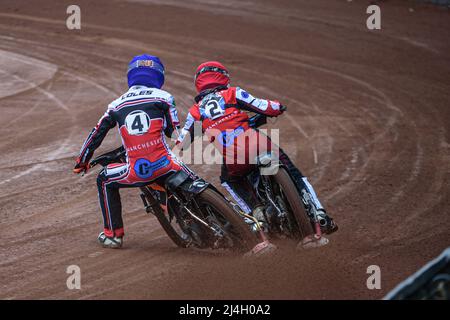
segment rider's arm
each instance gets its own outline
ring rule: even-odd
[[[116,125],[116,120],[112,117],[110,107],[108,109],[103,116],[102,116],[85,141],[76,160],[77,167],[85,167],[88,163],[94,153],[95,149],[99,147],[106,135],[108,131]]]
[[[185,145],[192,143],[195,137],[194,134],[194,130],[195,122],[197,121],[201,121],[200,113],[199,113],[197,104],[196,106],[195,104],[190,110],[187,116],[184,126],[181,130],[179,137],[177,141],[177,145],[179,145],[183,149],[187,146]]]
[[[244,90],[236,86],[236,101],[239,108],[247,111],[254,112],[259,114],[263,114],[270,117],[275,117],[281,114],[282,112],[280,109],[281,106],[279,102],[265,99],[256,98]]]
[[[180,124],[176,107],[175,101],[173,97],[169,97],[171,98],[167,101],[168,108],[166,113],[165,122],[164,132],[167,137],[171,138],[174,133],[176,134],[175,138],[178,138],[179,134],[179,128]]]

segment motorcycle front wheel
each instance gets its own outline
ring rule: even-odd
[[[288,207],[289,214],[293,216],[295,219],[298,235],[301,240],[308,236],[314,234],[313,227],[307,214],[303,203],[291,178],[287,172],[283,167],[279,167],[278,172],[271,178],[274,184],[278,185],[278,190],[284,201]]]

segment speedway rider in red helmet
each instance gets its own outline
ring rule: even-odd
[[[278,117],[282,112],[280,102],[256,98],[241,88],[230,86],[230,78],[227,69],[220,63],[216,61],[209,61],[198,66],[195,76],[195,86],[198,94],[195,98],[195,103],[191,108],[187,116],[186,122],[179,138],[180,142],[184,148],[188,141],[183,141],[185,136],[189,134],[192,142],[194,138],[194,124],[197,120],[202,123],[202,132],[208,136],[210,141],[222,152],[223,160],[221,175],[221,183],[233,197],[244,212],[251,213],[259,220],[264,222],[264,214],[251,185],[245,177],[251,172],[255,165],[250,162],[249,154],[253,153],[248,149],[257,148],[257,155],[263,148],[267,151],[276,150],[280,162],[284,165],[295,184],[300,197],[304,197],[303,193],[306,192],[313,201],[321,224],[322,232],[328,234],[337,230],[337,226],[332,219],[326,213],[313,188],[306,178],[295,166],[282,149],[274,145],[267,136],[250,127],[247,111],[265,115],[269,117]],[[250,143],[238,143],[238,141],[245,141],[246,138]]]
[[[183,170],[190,174],[190,170],[186,167],[173,155],[168,146],[164,135],[170,138],[174,132],[178,131],[179,122],[173,96],[169,93],[160,89],[164,83],[164,66],[158,57],[145,54],[133,58],[129,64],[127,74],[129,90],[109,104],[106,112],[101,118],[84,143],[76,160],[75,173],[85,172],[89,167],[89,161],[110,129],[118,125],[123,145],[126,151],[127,163],[110,164],[99,173],[97,180],[99,199],[104,221],[104,231],[100,233],[98,240],[104,247],[113,248],[120,248],[123,243],[124,230],[123,226],[119,188],[147,186],[152,180],[161,183],[172,173]]]

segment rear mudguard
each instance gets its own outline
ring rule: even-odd
[[[211,188],[216,191],[220,193],[216,188],[204,180],[200,178],[195,179],[183,171],[179,171],[167,179],[166,184],[166,188],[172,192],[176,193],[176,192],[181,190],[189,200],[194,196],[199,194],[208,188]]]

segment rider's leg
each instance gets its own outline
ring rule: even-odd
[[[251,128],[240,134],[235,139],[232,145],[229,145],[223,148],[224,161],[221,172],[221,180],[222,184],[233,197],[243,211],[249,214],[255,211],[261,204],[252,185],[247,177],[252,171],[257,169],[255,161],[257,155],[261,152],[266,152],[268,147],[270,148],[270,143],[263,144],[268,139],[262,139],[265,141],[259,142],[259,133]]]
[[[258,200],[252,187],[246,177],[246,175],[243,171],[240,175],[233,174],[233,171],[230,172],[230,165],[223,164],[221,168],[221,174],[220,178],[222,186],[225,188],[245,213],[250,214],[254,208],[260,204]]]
[[[122,209],[119,190],[121,188],[140,187],[155,181],[162,183],[164,182],[164,178],[174,172],[182,170],[191,175],[193,173],[188,168],[177,159],[173,157],[169,156],[169,161],[167,165],[157,170],[149,177],[144,180],[137,177],[135,172],[131,169],[129,164],[119,163],[109,165],[99,173],[97,181],[99,200],[102,211],[104,224],[104,231],[100,234],[98,239],[104,247],[119,248],[122,246],[124,233],[122,214]]]
[[[319,200],[315,191],[313,187],[308,180],[292,162],[285,152],[280,148],[278,150],[280,163],[282,163],[287,170],[292,179],[293,180],[299,194],[305,201],[307,196],[312,201],[316,210],[319,221],[321,225],[322,231],[329,234],[335,232],[338,228],[336,224],[330,216],[326,212],[323,206]]]
[[[279,160],[287,170],[293,181],[296,186],[298,192],[302,195],[302,190],[306,190],[310,194],[313,201],[315,205],[317,210],[324,210],[324,209],[317,196],[312,186],[307,179],[301,172],[292,162],[286,153],[279,147]]]
[[[257,131],[259,135],[258,139],[261,140],[265,137],[268,141],[269,147],[272,152],[278,155],[279,161],[286,169],[292,179],[301,198],[306,201],[308,197],[313,202],[314,208],[308,208],[315,211],[322,226],[322,232],[327,233],[331,233],[337,230],[337,226],[332,219],[326,212],[323,206],[319,200],[314,189],[308,180],[294,164],[290,159],[287,154],[266,135],[258,130]],[[307,212],[312,216],[313,212]]]
[[[250,182],[247,178],[247,175],[256,167],[245,165],[228,165],[224,163],[222,166],[220,179],[223,186],[233,198],[239,206],[243,212],[256,218],[260,223],[259,228],[267,222],[264,214],[264,210]],[[271,252],[277,248],[265,237],[264,232],[260,232],[262,241],[249,252],[250,255],[257,255]],[[252,227],[255,226],[254,220],[246,219],[246,222],[252,225]],[[252,229],[256,231],[257,229]]]
[[[100,204],[102,211],[104,226],[104,231],[100,234],[98,239],[104,246],[114,248],[121,248],[123,241],[124,231],[122,217],[122,209],[119,191],[121,185],[118,181],[125,178],[128,174],[129,168],[128,164],[111,164],[100,172],[97,178],[97,184]]]
[[[262,223],[267,223],[265,216],[263,207],[257,196],[251,183],[247,177],[250,172],[257,168],[253,165],[229,165],[223,164],[221,172],[221,177],[220,177],[222,185],[234,199],[242,210],[247,214],[250,214]]]

